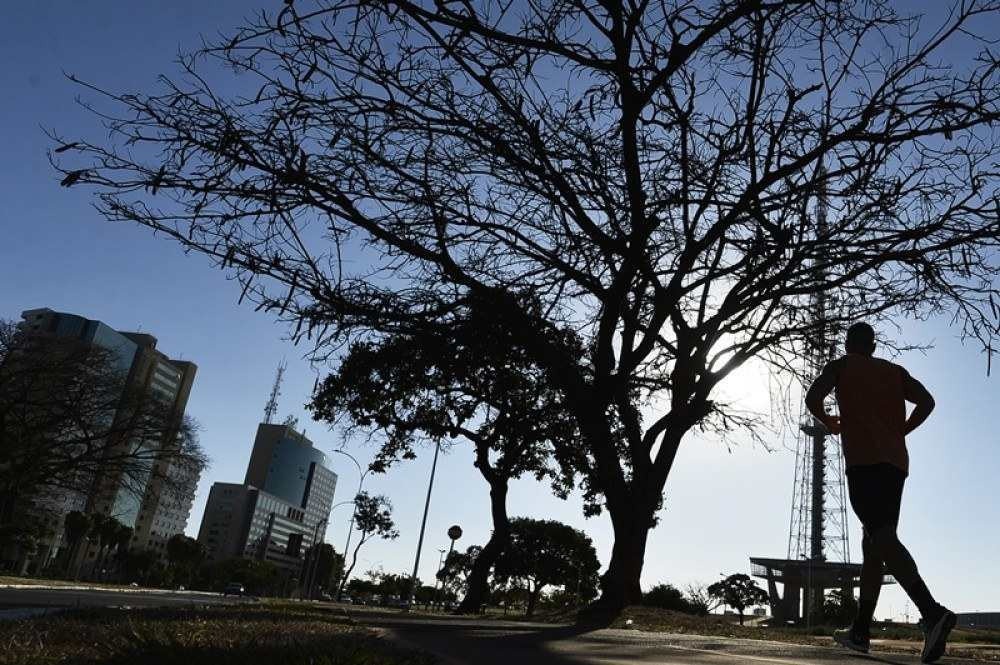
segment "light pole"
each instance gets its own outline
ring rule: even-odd
[[[371,470],[370,467],[363,469],[360,463],[350,454],[340,449],[336,449],[331,452],[343,455],[352,461],[358,469],[360,476],[356,496],[362,492],[364,480]],[[356,514],[356,501],[355,507],[350,520],[348,532],[343,554],[346,563]],[[343,581],[339,588],[346,588],[347,579]],[[338,602],[341,594],[338,593]]]
[[[434,593],[432,599],[432,604],[436,605],[438,597],[438,590],[440,582],[440,575],[445,559],[445,553],[449,550],[439,549],[439,563],[435,577]]]
[[[314,527],[314,531],[311,543],[311,547],[313,554],[309,568],[304,576],[305,588],[307,594],[307,598],[311,601],[313,594],[313,587],[318,566],[318,562],[320,555],[320,544],[316,542],[319,538],[319,529],[322,524],[324,527],[324,536],[323,540],[325,540],[325,529],[329,521],[328,516],[320,520]]]
[[[438,456],[440,448],[440,439],[435,444],[435,448],[428,488],[418,541],[414,564],[413,572],[411,578],[410,591],[407,606],[407,610],[413,603],[415,599],[417,575],[429,506],[431,497]]]

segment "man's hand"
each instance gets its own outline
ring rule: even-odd
[[[841,417],[828,414],[824,414],[824,417],[821,419],[823,424],[831,435],[839,435],[841,432]]]

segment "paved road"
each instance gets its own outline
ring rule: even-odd
[[[379,626],[390,639],[440,655],[443,665],[733,665],[743,663],[750,665],[861,665],[875,663],[898,665],[917,665],[919,657],[874,652],[870,657],[852,653],[836,647],[814,647],[740,639],[652,633],[612,629],[590,630],[569,626],[556,627],[514,622],[379,618],[363,620]],[[945,657],[939,663],[952,665],[977,663]]]
[[[149,607],[206,604],[250,602],[249,598],[223,597],[217,594],[177,592],[127,591],[105,590],[41,589],[33,588],[0,588],[0,610],[8,610],[25,608],[90,607],[124,606],[135,607]]]

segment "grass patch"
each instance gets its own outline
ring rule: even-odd
[[[609,627],[634,629],[644,631],[689,634],[776,641],[800,644],[829,645],[833,631],[841,626],[790,627],[774,626],[765,627],[741,626],[730,617],[712,615],[701,617],[650,607],[634,606],[625,609]],[[952,656],[1000,662],[1000,631],[955,629],[949,639],[948,655]],[[875,645],[872,649],[908,653],[919,653],[924,635],[915,625],[876,624],[873,630],[873,639],[887,641],[886,645]]]
[[[398,648],[381,639],[372,631],[354,624],[340,613],[300,604],[275,602],[256,605],[211,606],[198,609],[80,610],[50,617],[0,623],[0,663],[14,665],[100,664],[119,665],[161,665],[181,663],[185,665],[250,665],[278,663],[286,665],[429,665],[435,661],[432,656]]]
[[[0,576],[0,585],[20,585],[54,587],[81,586],[105,588],[113,589],[128,588],[128,586],[123,584],[99,583],[83,581],[71,581],[67,580],[8,576]]]

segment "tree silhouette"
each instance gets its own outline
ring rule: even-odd
[[[734,574],[708,586],[707,591],[709,596],[737,610],[741,626],[744,621],[744,612],[747,607],[764,604],[768,601],[767,592],[762,589],[746,574]]]
[[[455,321],[445,335],[438,331],[418,331],[390,336],[377,342],[354,343],[336,371],[319,386],[310,405],[316,418],[331,421],[345,416],[355,425],[374,427],[387,434],[371,468],[384,472],[396,459],[414,458],[417,436],[441,440],[467,439],[474,446],[476,468],[489,486],[493,531],[472,562],[459,612],[477,612],[488,596],[488,576],[510,537],[506,503],[510,481],[529,472],[538,480],[550,479],[554,493],[564,499],[572,487],[576,469],[586,469],[586,458],[581,457],[575,420],[565,406],[565,396],[553,388],[543,368],[538,366],[488,307],[472,308],[466,318]],[[564,344],[579,344],[575,336],[567,335]]]
[[[888,0],[821,0],[622,3],[575,0],[362,3],[334,0],[266,13],[182,63],[184,71],[150,94],[117,94],[90,87],[111,137],[97,142],[54,135],[53,160],[65,186],[95,186],[105,216],[146,226],[214,259],[242,283],[244,298],[293,322],[295,336],[312,338],[322,358],[358,337],[379,337],[420,327],[445,331],[472,298],[487,302],[568,401],[616,536],[600,599],[610,610],[638,600],[646,543],[680,444],[694,427],[719,432],[753,423],[718,398],[718,386],[753,357],[784,375],[803,371],[798,358],[848,320],[951,313],[961,331],[992,351],[996,327],[997,173],[1000,66],[977,32],[1000,12],[997,0],[963,0],[933,29],[896,10]],[[214,85],[223,67],[240,74],[240,92],[229,94]],[[571,354],[556,341],[570,328],[583,336],[585,354]]]
[[[371,496],[366,492],[361,492],[355,496],[356,510],[354,524],[356,530],[361,534],[352,554],[351,562],[341,579],[338,591],[335,597],[339,598],[342,594],[345,585],[356,565],[360,548],[373,537],[377,537],[388,540],[396,539],[399,535],[391,516],[392,506],[388,499],[384,495]]]
[[[600,565],[590,538],[581,531],[554,520],[538,520],[527,518],[517,518],[511,521],[511,536],[510,543],[501,555],[496,565],[495,577],[506,585],[513,585],[525,588],[527,592],[526,616],[533,615],[538,599],[547,586],[557,586],[586,598],[592,597]]]
[[[192,578],[203,560],[206,554],[204,545],[199,541],[184,534],[178,533],[170,537],[166,544],[167,559],[174,572],[174,582],[190,585]]]
[[[197,425],[189,416],[179,420],[170,403],[163,402],[146,389],[129,383],[113,351],[75,339],[25,332],[12,323],[0,320],[0,442],[0,525],[9,522],[30,498],[66,490],[88,496],[107,489],[102,481],[114,479],[114,488],[141,499],[150,483],[156,482],[167,496],[186,490],[168,470],[171,465],[201,469],[208,463],[197,437]]]

